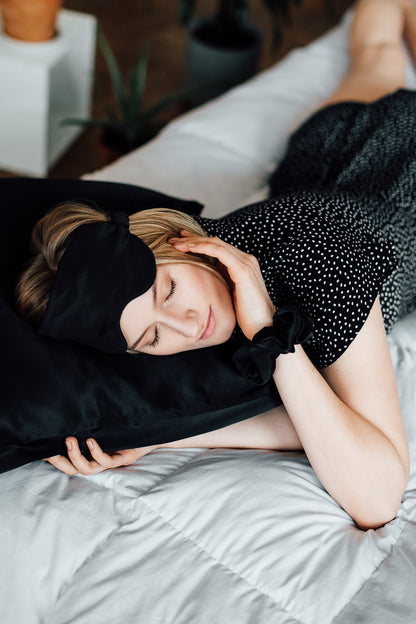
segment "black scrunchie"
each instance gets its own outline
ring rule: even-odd
[[[237,349],[233,356],[233,361],[238,371],[247,378],[260,385],[267,383],[271,378],[274,372],[276,358],[282,353],[294,352],[294,345],[306,343],[312,337],[313,319],[299,311],[294,305],[288,304],[278,309],[273,316],[273,325],[265,327],[256,334],[251,341],[247,340]]]

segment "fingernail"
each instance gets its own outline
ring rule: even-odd
[[[72,442],[69,440],[66,441],[66,442],[68,450],[72,450]]]
[[[90,450],[91,448],[91,451],[94,447],[94,444],[92,440],[88,440],[87,443],[87,444]]]

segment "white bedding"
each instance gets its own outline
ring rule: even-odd
[[[362,532],[324,490],[303,454],[247,450],[158,450],[129,467],[90,477],[67,477],[42,461],[0,475],[1,495],[0,568],[1,624],[127,624],[141,622],[148,624],[356,624],[410,624],[416,620],[416,312],[397,323],[389,338],[412,457],[411,478],[397,518],[381,529]],[[283,152],[288,132],[319,104],[339,82],[347,65],[346,43],[347,19],[340,27],[306,48],[293,52],[282,63],[212,103],[190,113],[169,125],[155,141],[88,178],[128,182],[203,201],[206,216],[217,216],[263,195],[266,177]],[[409,69],[409,81],[414,81],[414,73]]]

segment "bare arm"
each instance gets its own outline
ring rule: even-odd
[[[391,360],[383,324],[379,302],[377,300],[363,328],[345,353],[333,364],[320,373],[312,364],[301,347],[297,345],[295,353],[279,357],[274,377],[279,392],[314,470],[327,490],[362,528],[380,526],[395,517],[408,480],[409,468],[408,449]]]
[[[94,438],[86,440],[93,458],[91,462],[82,455],[76,438],[71,436],[66,439],[68,454],[68,458],[62,455],[53,456],[46,460],[58,469],[69,475],[82,474],[87,475],[96,474],[105,470],[132,464],[145,455],[158,448],[254,448],[274,450],[302,450],[301,443],[293,425],[286,411],[282,405],[261,414],[214,431],[175,441],[152,446],[130,449],[113,453],[104,453]]]
[[[180,448],[189,447],[214,448],[253,448],[273,450],[303,450],[299,437],[285,409],[282,405],[261,414],[214,431],[169,443],[160,445],[160,447]]]
[[[319,373],[301,347],[297,346],[294,354],[281,355],[277,358],[274,379],[288,415],[315,471],[328,491],[362,528],[380,526],[395,517],[408,480],[409,462],[407,443],[392,366],[379,303],[377,299],[361,331],[344,354],[332,365]],[[216,238],[210,239],[185,235],[184,239],[175,239],[175,244],[179,249],[195,251],[216,257],[225,265],[234,285],[234,302],[238,323],[247,338],[251,339],[263,326],[272,325],[274,308],[265,289],[257,260]]]
[[[298,449],[303,447],[317,475],[326,489],[362,528],[378,527],[395,517],[408,479],[409,469],[408,449],[393,370],[378,298],[363,328],[345,353],[333,364],[320,372],[315,368],[301,347],[297,346],[294,354],[281,355],[278,359],[274,379],[285,406],[217,431],[167,445],[172,447],[195,446],[220,446],[283,449]]]

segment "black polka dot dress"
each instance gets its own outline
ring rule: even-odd
[[[271,199],[246,207],[215,221],[198,216],[197,220],[209,236],[217,236],[258,258],[267,289],[276,307],[290,302],[314,318],[313,339],[306,349],[315,365],[322,368],[336,361],[349,346],[363,325],[377,296],[379,295],[386,329],[390,330],[396,320],[416,307],[416,93],[402,90],[371,104],[347,102],[330,106],[318,112],[305,123],[291,139],[286,156],[270,180]]]

